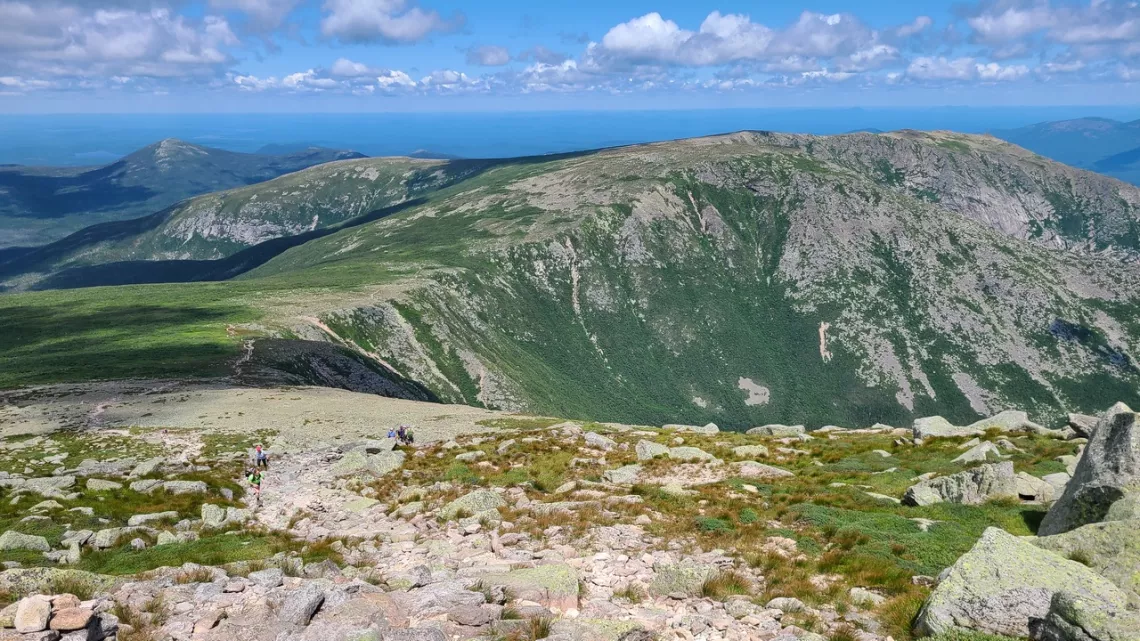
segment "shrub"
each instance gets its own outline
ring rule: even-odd
[[[614,597],[624,599],[634,604],[640,603],[647,597],[645,590],[636,584],[630,584],[625,587],[614,592]]]
[[[697,530],[704,533],[723,533],[731,531],[735,528],[731,521],[722,518],[704,517],[698,517],[695,522]]]
[[[751,508],[742,508],[738,515],[738,519],[741,524],[746,525],[754,524],[760,520],[759,514]]]
[[[728,571],[718,573],[717,575],[706,580],[701,587],[701,594],[706,597],[719,600],[736,595],[746,595],[751,592],[752,586],[749,580],[735,572]]]

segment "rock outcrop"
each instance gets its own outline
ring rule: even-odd
[[[1108,520],[1139,518],[1137,504],[1140,500],[1140,428],[1137,424],[1137,414],[1124,404],[1118,403],[1106,412],[1097,424],[1089,441],[1064,492],[1052,507],[1042,522],[1038,534],[1043,535],[1059,534],[1087,524]]]
[[[943,502],[977,505],[995,498],[1011,497],[1016,498],[1018,494],[1017,480],[1012,462],[1006,462],[992,464],[986,464],[952,475],[925,480],[907,489],[902,500],[905,505],[920,506]]]
[[[1063,591],[1078,595],[1104,609],[1124,610],[1129,602],[1125,592],[1084,565],[1045,551],[998,528],[989,528],[971,550],[946,570],[916,618],[915,631],[920,634],[939,634],[961,630],[1016,637],[1030,637],[1030,621],[1048,616],[1054,596]]]

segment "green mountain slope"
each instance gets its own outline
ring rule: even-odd
[[[64,168],[44,168],[13,166],[0,168],[0,248],[16,245],[37,245],[60,238],[71,232],[95,223],[126,219],[151,213],[191,196],[259,182],[315,165],[336,160],[364,157],[356,152],[311,148],[280,155],[247,154],[202,147],[171,138],[146,147],[116,162],[100,167]]]
[[[714,421],[726,428],[773,422],[869,424],[940,412],[959,423],[1009,407],[1027,408],[1042,420],[1123,400],[1137,403],[1140,269],[1130,261],[1139,191],[1119,182],[1060,166],[992,138],[905,132],[822,138],[746,133],[488,165],[385,217],[304,242],[228,282],[19,294],[0,297],[0,319],[35,338],[13,343],[0,385],[89,377],[216,374],[239,360],[241,340],[261,337],[334,343],[443,400],[583,418],[641,423]],[[182,345],[203,341],[195,356],[177,357],[179,349],[139,344],[119,307],[145,307],[159,332]],[[108,336],[86,357],[62,363],[60,345],[86,345],[96,335]],[[191,300],[196,313],[176,315]],[[162,349],[160,363],[146,356]]]

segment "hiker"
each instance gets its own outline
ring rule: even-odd
[[[403,444],[406,439],[406,429],[404,425],[399,425],[397,432],[397,436],[400,443]]]
[[[267,453],[259,443],[255,448],[255,466],[258,468],[268,469],[268,457]]]
[[[411,428],[409,427],[405,432],[405,440],[408,445],[412,445],[414,442],[414,436]]]
[[[396,432],[394,428],[390,428],[388,434],[388,439],[392,439],[396,438]]]
[[[260,470],[256,468],[252,468],[247,473],[247,480],[252,488],[254,493],[255,499],[257,504],[260,505],[260,499],[262,479],[262,474]]]

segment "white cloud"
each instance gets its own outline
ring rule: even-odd
[[[285,19],[297,6],[302,0],[209,0],[209,6],[214,9],[228,9],[241,11],[247,15],[252,25],[259,30],[272,30],[280,26]]]
[[[463,25],[462,15],[447,21],[435,10],[426,11],[405,0],[325,0],[323,7],[327,15],[321,20],[321,31],[323,35],[349,42],[411,43],[421,40],[433,33],[451,31]]]
[[[991,62],[983,64],[976,64],[976,69],[978,78],[985,82],[1012,81],[1017,80],[1025,76],[1029,73],[1029,68],[1024,65],[1013,65],[1003,66],[995,62]]]
[[[485,45],[471,48],[467,50],[466,59],[469,64],[484,66],[502,66],[508,64],[511,60],[511,56],[509,52],[504,46]]]
[[[410,88],[418,85],[406,72],[395,70],[390,70],[376,77],[377,85],[384,89],[405,88]]]
[[[365,64],[357,62],[344,58],[340,58],[335,61],[330,69],[331,75],[342,77],[359,77],[375,75],[378,71]]]
[[[906,76],[921,80],[967,80],[973,78],[976,73],[976,64],[973,58],[963,57],[954,59],[926,57],[919,57],[912,61],[906,71]]]
[[[932,17],[924,16],[919,16],[910,23],[898,27],[894,29],[894,35],[899,38],[907,38],[918,34],[929,28],[933,23]]]

